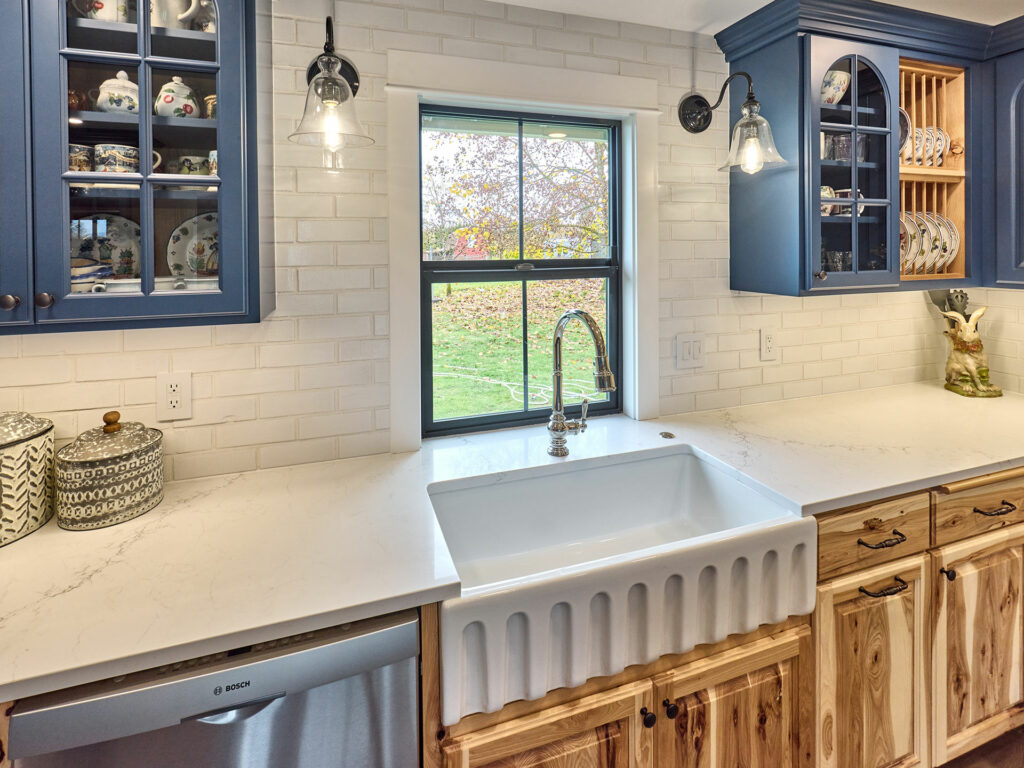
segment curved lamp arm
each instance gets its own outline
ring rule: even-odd
[[[678,118],[683,127],[691,133],[701,133],[710,126],[712,119],[712,112],[720,106],[731,81],[738,77],[747,79],[748,89],[745,105],[757,104],[754,95],[753,85],[751,76],[743,70],[730,75],[723,84],[717,101],[712,106],[701,94],[692,94],[682,99],[678,106]]]

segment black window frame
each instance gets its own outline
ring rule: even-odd
[[[522,238],[518,260],[464,261],[424,261],[423,254],[422,141],[419,152],[420,182],[421,357],[421,412],[422,434],[425,438],[548,422],[551,409],[529,409],[529,381],[528,350],[524,343],[524,410],[435,421],[433,411],[432,291],[434,284],[468,282],[521,282],[525,332],[525,313],[528,283],[546,280],[582,279],[607,279],[607,346],[610,366],[619,385],[606,401],[590,402],[588,416],[622,412],[622,293],[621,264],[622,242],[622,124],[619,120],[566,115],[421,104],[419,137],[424,116],[455,116],[506,119],[518,123],[520,164],[522,160],[522,127],[524,122],[571,126],[604,127],[609,130],[609,258],[567,259],[523,259]],[[519,214],[521,239],[523,214],[522,171],[520,166]],[[581,405],[566,405],[566,417],[579,416]]]

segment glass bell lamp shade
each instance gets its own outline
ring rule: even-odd
[[[756,102],[747,102],[742,107],[743,116],[738,120],[733,129],[728,159],[718,170],[730,170],[736,167],[748,174],[754,174],[765,168],[782,166],[786,164],[776,148],[769,123],[759,113],[760,105]]]
[[[288,139],[300,144],[323,147],[324,165],[329,170],[338,170],[342,167],[341,149],[368,146],[375,143],[360,123],[354,105],[354,97],[350,85],[340,73],[341,61],[335,56],[324,54],[317,59],[319,71],[310,82],[303,116],[295,131]]]

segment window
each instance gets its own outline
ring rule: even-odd
[[[552,336],[557,319],[566,309],[579,308],[592,314],[604,331],[613,372],[619,376],[621,355],[620,308],[620,123],[614,121],[423,106],[421,112],[422,431],[428,436],[547,420],[552,402]],[[620,411],[619,393],[595,393],[593,378],[594,343],[581,323],[572,322],[563,339],[563,390],[568,414],[578,414],[583,397],[590,399],[590,414]]]

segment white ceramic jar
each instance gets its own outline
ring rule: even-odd
[[[0,546],[13,542],[38,529],[52,517],[54,510],[54,426],[52,421],[25,413],[0,413]]]
[[[194,90],[182,81],[182,77],[174,76],[171,81],[163,85],[157,97],[154,107],[154,114],[165,117],[198,118],[202,117],[199,102]]]
[[[126,72],[122,70],[117,73],[116,77],[103,82],[99,88],[96,98],[96,107],[98,111],[106,112],[129,113],[137,114],[139,110],[138,103],[138,85],[131,80]]]

